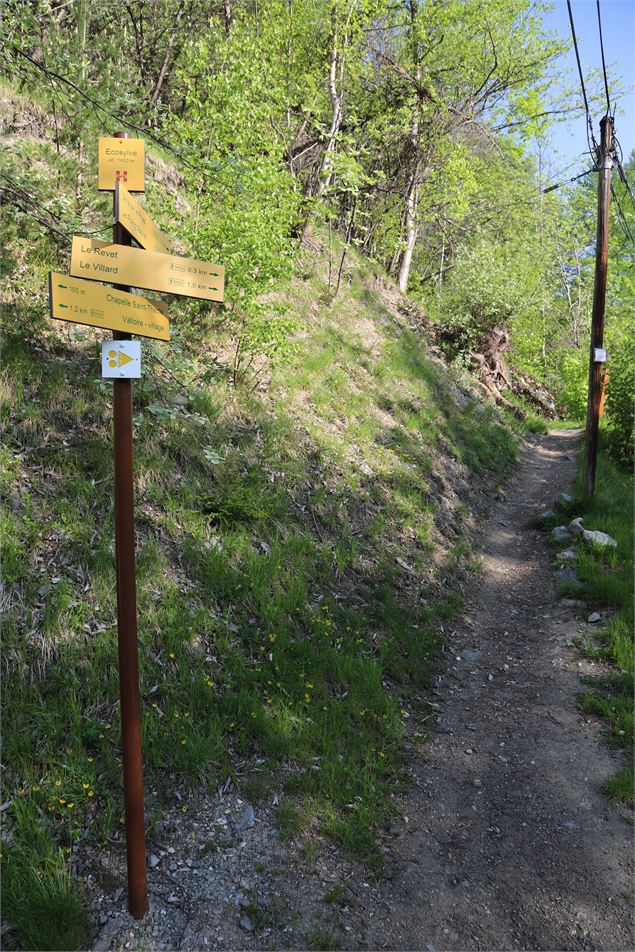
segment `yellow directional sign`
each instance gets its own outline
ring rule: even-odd
[[[140,203],[131,195],[129,190],[118,180],[115,184],[115,192],[114,215],[116,223],[120,223],[139,244],[145,249],[169,254],[170,249],[168,241]]]
[[[170,339],[169,321],[167,315],[167,306],[162,302],[151,301],[146,298],[54,272],[49,272],[50,314],[51,318],[126,332],[166,341]]]
[[[206,262],[131,247],[73,236],[70,271],[72,275],[96,281],[104,281],[213,301],[222,301],[224,297],[224,267]]]
[[[116,181],[122,182],[129,190],[141,192],[145,191],[144,159],[145,155],[145,144],[143,140],[105,137],[100,137],[98,153],[98,190],[114,190]]]

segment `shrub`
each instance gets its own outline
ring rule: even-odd
[[[635,388],[634,384],[635,370],[635,340],[631,331],[620,337],[613,345],[609,367],[610,374],[606,402],[606,416],[610,429],[609,437],[611,450],[618,459],[627,463],[633,461],[634,445],[634,404]]]

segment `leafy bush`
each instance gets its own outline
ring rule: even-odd
[[[609,367],[609,383],[607,391],[606,417],[610,427],[610,446],[613,453],[617,458],[625,462],[633,461],[634,445],[634,414],[635,340],[632,331],[622,335],[613,345]]]
[[[558,380],[554,381],[554,389],[559,404],[569,418],[576,420],[585,419],[588,394],[588,348],[569,349],[562,354],[559,364]]]
[[[482,338],[497,326],[509,326],[513,319],[529,319],[536,303],[531,300],[527,289],[533,284],[532,265],[520,244],[513,242],[506,244],[481,238],[467,248],[459,252],[444,294],[440,309],[446,348],[452,357],[474,348]]]

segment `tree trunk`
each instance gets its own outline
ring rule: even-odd
[[[413,101],[410,131],[409,137],[411,153],[409,178],[405,198],[405,245],[401,258],[398,279],[399,289],[403,294],[407,292],[413,255],[418,235],[417,220],[420,186],[419,176],[420,170],[420,116],[422,101],[422,79],[420,61],[416,32],[417,3],[411,0],[409,4],[411,25],[411,35],[415,93]]]
[[[230,33],[232,24],[232,11],[231,0],[223,0],[223,7],[222,16],[225,36],[228,37]]]
[[[328,81],[329,94],[332,108],[332,116],[326,144],[320,164],[317,183],[314,194],[319,197],[325,192],[330,185],[332,178],[332,172],[328,171],[328,165],[330,157],[335,149],[336,138],[340,128],[342,115],[342,99],[337,88],[337,75],[340,58],[338,47],[338,34],[336,9],[334,5],[332,12],[332,47]]]
[[[170,36],[166,49],[161,68],[153,91],[151,95],[149,105],[150,109],[154,108],[158,99],[159,95],[167,74],[171,59],[171,55],[177,38],[177,28],[182,16],[184,8],[183,2],[181,2],[173,25],[173,31]]]
[[[401,257],[398,280],[399,288],[402,293],[407,293],[412,259],[418,233],[417,224],[417,216],[419,192],[419,186],[417,180],[418,170],[416,166],[409,181],[405,202],[405,234],[406,244]]]

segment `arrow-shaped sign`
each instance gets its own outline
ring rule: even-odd
[[[95,281],[105,281],[128,286],[166,292],[205,300],[220,301],[224,300],[224,266],[198,260],[73,236],[70,271],[72,275]],[[208,284],[209,279],[216,279],[214,287]]]
[[[49,281],[51,317],[82,324],[111,329],[163,340],[170,339],[167,306],[163,303],[101,285],[50,272]]]
[[[115,185],[114,217],[116,223],[120,223],[142,248],[162,253],[169,253],[171,248],[168,241],[141,204],[135,199],[121,182],[117,181]]]

